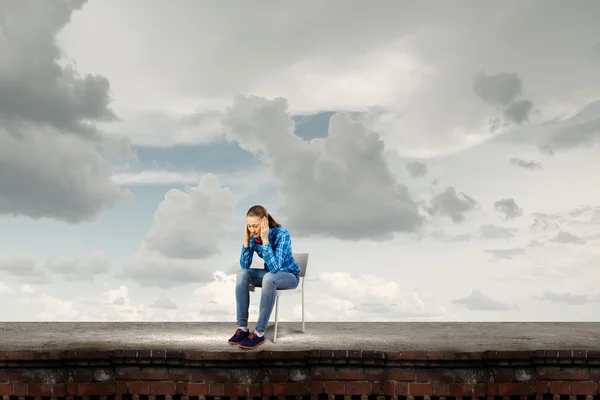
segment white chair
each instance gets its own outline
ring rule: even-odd
[[[278,318],[278,312],[279,296],[286,295],[297,293],[301,293],[302,315],[302,332],[305,332],[304,301],[304,283],[306,275],[307,266],[309,253],[294,253],[293,256],[300,269],[300,281],[298,285],[295,289],[281,289],[276,291],[275,318],[275,329],[273,342],[277,342]],[[253,292],[257,289],[261,287],[250,284],[248,289]]]

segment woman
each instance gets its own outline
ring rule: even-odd
[[[233,336],[229,340],[229,344],[237,344],[243,348],[253,348],[264,343],[264,333],[276,300],[276,289],[294,289],[298,286],[300,269],[293,257],[291,240],[289,232],[278,223],[272,217],[263,206],[255,205],[248,210],[246,217],[245,237],[240,258],[240,265],[242,269],[237,276],[236,286],[237,320],[238,328]],[[249,295],[249,284],[262,288],[258,322],[252,335],[248,329]],[[264,269],[250,269],[255,251],[264,262]]]

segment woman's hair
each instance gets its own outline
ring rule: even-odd
[[[266,216],[268,219],[269,224],[269,228],[280,227],[282,226],[267,212],[266,208],[260,205],[253,205],[248,211],[246,215],[246,216],[257,217],[262,218]]]

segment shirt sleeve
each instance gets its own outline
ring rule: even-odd
[[[279,233],[277,239],[276,247],[275,251],[272,250],[271,245],[263,245],[263,258],[269,272],[274,273],[278,272],[283,264],[284,260],[284,254],[288,254],[287,253],[291,246],[291,239],[290,234],[286,231]]]
[[[249,244],[247,248],[242,245],[241,253],[240,258],[240,265],[242,269],[249,269],[252,264],[254,249],[254,243],[252,239],[249,242]]]

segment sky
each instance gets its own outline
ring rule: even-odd
[[[571,3],[556,0],[487,2],[461,0],[455,2],[383,0],[351,4],[342,0],[282,2],[118,0],[7,0],[0,3],[0,299],[0,321],[228,321],[235,325],[235,283],[248,208],[260,203],[291,233],[293,252],[310,253],[305,288],[306,321],[595,321],[600,318],[597,264],[600,260],[600,24],[600,2],[590,0]],[[301,321],[301,296],[281,297],[280,321],[292,324]],[[250,322],[256,321],[260,294],[251,295]]]

